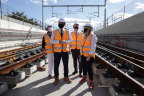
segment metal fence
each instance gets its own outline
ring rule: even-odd
[[[96,30],[103,29],[101,28],[107,27],[111,25],[121,21],[132,16],[142,12],[144,11],[144,0],[134,0],[132,1],[126,5],[123,5],[122,8],[118,11],[107,17],[105,22],[107,23],[104,25],[104,21],[102,21],[96,26]]]

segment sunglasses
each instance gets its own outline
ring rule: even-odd
[[[74,27],[74,29],[79,29],[79,27]]]

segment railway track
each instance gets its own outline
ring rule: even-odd
[[[101,74],[102,75],[111,78],[118,78],[119,81],[120,82],[112,85],[115,86],[115,89],[122,89],[126,91],[128,88],[129,92],[130,93],[135,94],[139,96],[143,96],[144,92],[144,70],[143,55],[138,54],[133,52],[131,52],[121,49],[117,48],[113,46],[109,46],[107,43],[106,45],[103,43],[98,43],[98,45],[96,51],[96,64],[94,64],[93,69],[95,72],[96,73],[98,69],[107,69],[107,71],[106,72]],[[120,86],[124,86],[124,88],[119,88]],[[135,60],[135,56],[137,57]]]
[[[27,50],[35,50],[33,49],[41,46],[38,44],[35,45],[27,46],[23,48],[14,49],[14,50],[5,51],[0,53],[1,54],[0,57],[0,66],[6,63],[7,63],[14,61],[17,57],[18,59],[19,54],[25,53],[24,54],[27,52],[29,51]]]
[[[41,47],[40,44],[38,44],[36,45],[28,46],[24,48],[21,48],[4,52],[1,52],[2,54],[0,58],[0,85],[1,83],[0,88],[0,94],[4,93],[4,92],[9,89],[7,88],[12,88],[16,86],[16,84],[23,80],[27,76],[29,76],[38,69],[38,70],[42,68],[41,67],[45,65],[46,64],[45,59],[46,61],[45,57],[45,53],[43,52]],[[2,85],[3,87],[3,88],[1,87]]]
[[[127,92],[128,92],[134,95],[131,96],[143,96],[144,92],[144,72],[143,59],[141,55],[140,59],[138,58],[135,60],[134,56],[133,58],[134,53],[131,55],[126,54],[117,49],[110,48],[106,46],[100,44],[97,46],[96,53],[96,60],[95,58],[96,63],[93,66],[93,70],[95,71],[99,69],[103,69],[107,71],[105,71],[101,74],[109,78],[117,78],[118,80],[112,84],[113,87],[119,91],[126,93]],[[0,57],[0,61],[4,61],[1,63],[0,70],[0,76],[4,76],[10,74],[15,74],[15,70],[16,70],[25,66],[30,66],[31,64],[31,62],[38,60],[45,57],[44,56],[45,54],[43,53],[41,47],[38,45],[37,45],[29,47],[21,49],[23,48],[21,48],[17,50],[14,50],[10,52],[8,50],[8,54],[7,52],[3,53],[3,56]],[[139,56],[138,54],[137,56]],[[123,88],[120,88],[121,87]]]
[[[143,61],[144,63],[144,55],[136,53],[136,52],[131,51],[121,48],[111,45],[99,42],[98,41],[98,45],[100,45],[104,47],[113,51],[115,51],[116,54],[120,53],[118,54],[124,54],[120,56],[123,56],[124,58],[124,56],[128,59],[132,59],[130,60],[134,59],[139,61]],[[129,57],[126,57],[127,56]]]
[[[2,52],[0,52],[0,59],[4,58],[11,55],[16,53],[17,52],[25,50],[39,46],[40,46],[40,44],[36,44],[36,45],[27,46],[22,48],[15,49]]]
[[[11,71],[19,68],[37,59],[39,59],[44,56],[44,52],[43,54],[41,47],[42,46],[36,45],[32,46],[29,46],[25,48],[21,48],[16,50],[12,50],[7,52],[4,52],[2,53],[7,55],[2,55],[4,56],[0,58],[1,63],[0,64],[1,65],[0,68],[0,74],[7,74]]]
[[[7,88],[12,88],[16,86],[16,84],[23,80],[27,76],[29,76],[38,69],[42,69],[40,68],[45,65],[45,56],[44,52],[43,52],[41,47],[40,44],[36,44],[38,45],[26,46],[25,48],[21,48],[8,51],[2,52],[0,54],[1,54],[0,59],[0,85],[1,83],[0,88],[0,94],[4,93],[4,92],[9,89]]]

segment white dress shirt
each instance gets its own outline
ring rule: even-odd
[[[98,40],[96,36],[96,35],[93,34],[92,37],[91,44],[91,48],[89,54],[91,55],[95,53],[96,48],[96,44]]]
[[[54,38],[55,32],[52,32],[52,37],[51,35],[50,43],[55,44],[59,44],[59,40],[54,40]],[[65,41],[67,44],[71,43],[72,39],[70,33],[68,38],[69,39]],[[59,33],[60,31],[62,29],[59,29]],[[64,32],[63,30],[62,33]],[[68,33],[69,33],[69,32],[68,31]]]
[[[77,37],[79,33],[77,32],[79,31],[74,31],[74,32],[76,36]]]

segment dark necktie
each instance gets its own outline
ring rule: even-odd
[[[63,30],[61,28],[60,32],[62,38],[63,35]]]
[[[75,34],[76,34],[76,38],[77,36],[77,30]]]

